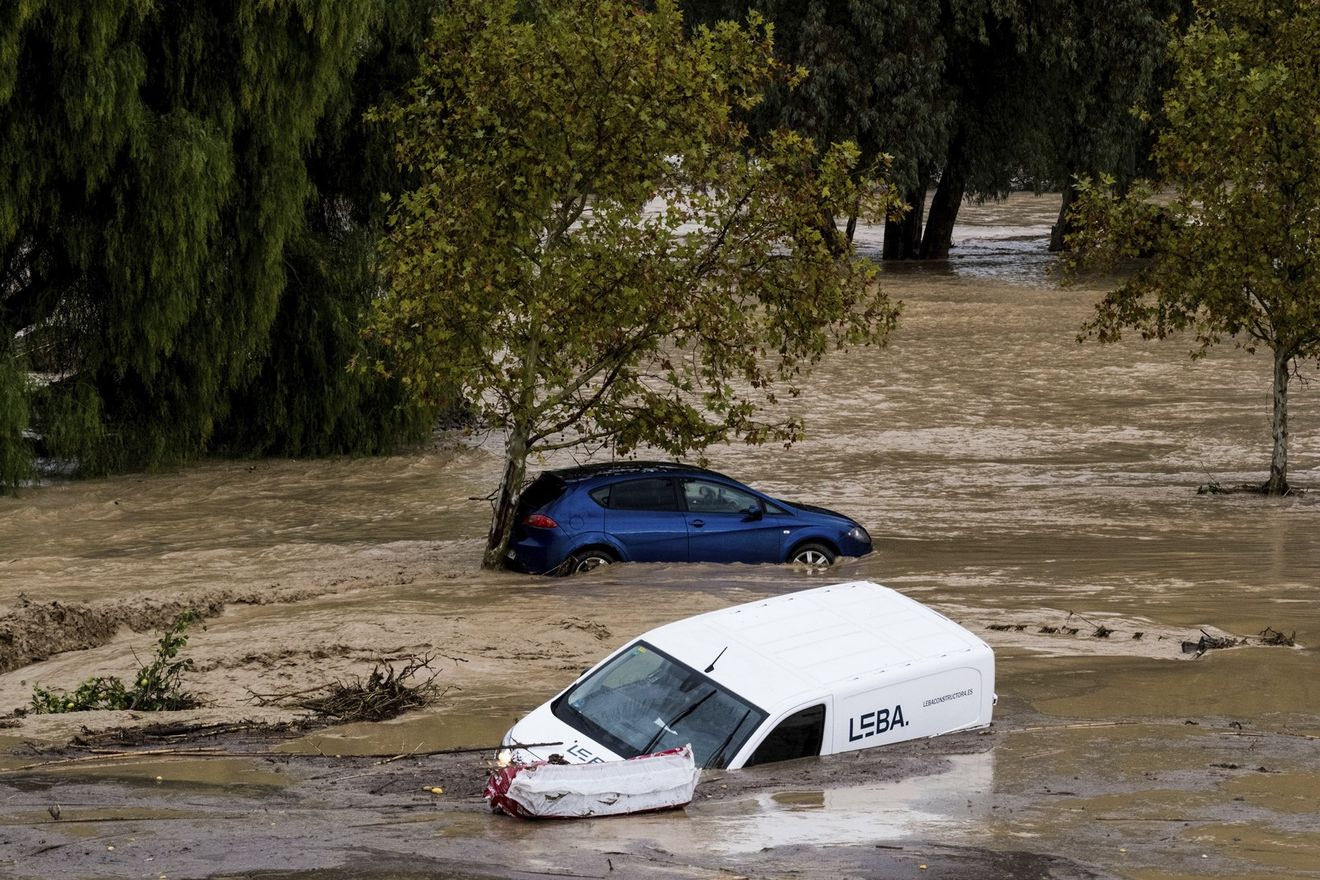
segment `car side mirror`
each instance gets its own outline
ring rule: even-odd
[[[761,508],[757,505],[751,505],[744,511],[746,520],[751,521],[756,521],[762,519],[763,515]]]

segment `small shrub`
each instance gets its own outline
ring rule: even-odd
[[[31,706],[34,714],[49,714],[106,709],[115,710],[166,711],[191,708],[199,704],[196,698],[182,690],[182,675],[194,667],[191,658],[176,659],[188,640],[187,628],[202,618],[199,611],[191,609],[179,615],[158,641],[152,662],[140,666],[130,689],[117,677],[98,677],[89,679],[72,692],[62,692],[34,686]]]

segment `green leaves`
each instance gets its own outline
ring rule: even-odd
[[[415,33],[433,12],[429,0],[243,0],[223,4],[159,3],[148,0],[18,0],[0,9],[0,214],[0,359],[10,355],[16,333],[40,335],[41,361],[30,368],[58,377],[38,395],[27,391],[29,420],[16,424],[0,413],[0,433],[30,428],[42,434],[52,455],[77,459],[82,473],[179,461],[223,446],[241,453],[371,451],[415,430],[421,412],[390,383],[345,371],[346,361],[363,350],[357,319],[378,288],[373,237],[384,208],[375,202],[381,188],[397,188],[383,133],[360,126],[363,107],[410,79],[415,69]]]
[[[753,105],[768,85],[789,75],[774,58],[768,28],[754,15],[744,27],[727,22],[686,35],[674,3],[661,1],[648,13],[623,0],[515,3],[459,0],[438,21],[419,76],[402,102],[373,111],[373,118],[395,126],[397,158],[420,172],[418,186],[396,199],[384,253],[391,289],[373,308],[373,334],[387,343],[400,372],[425,393],[438,396],[457,390],[510,435],[510,456],[585,442],[608,442],[625,451],[649,445],[679,456],[727,437],[792,440],[799,426],[757,418],[777,382],[797,375],[834,345],[883,341],[897,313],[876,284],[872,267],[850,254],[826,217],[836,205],[887,214],[897,203],[884,184],[868,176],[854,144],[838,144],[819,156],[813,140],[786,129],[752,142],[735,111]]]
[[[169,711],[196,707],[199,703],[195,696],[182,691],[182,676],[194,666],[191,658],[175,659],[188,642],[187,628],[203,619],[198,611],[191,609],[178,615],[158,640],[152,661],[140,665],[131,686],[116,677],[97,677],[87,680],[72,692],[54,691],[34,685],[30,708],[36,714],[53,714],[78,711],[107,710]]]
[[[1124,258],[1146,257],[1127,281],[1104,297],[1081,333],[1105,341],[1117,340],[1124,329],[1134,329],[1149,339],[1186,331],[1193,335],[1195,357],[1227,337],[1246,350],[1261,345],[1273,350],[1276,363],[1275,458],[1270,491],[1285,491],[1287,364],[1320,356],[1320,154],[1320,6],[1302,3],[1219,0],[1201,7],[1185,36],[1171,44],[1176,79],[1164,99],[1164,114],[1154,155],[1160,175],[1159,186],[1142,183],[1120,197],[1108,186],[1084,182],[1075,214],[1080,223],[1070,270],[1111,269]]]

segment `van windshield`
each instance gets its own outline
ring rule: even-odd
[[[644,642],[637,642],[555,700],[551,707],[555,716],[625,758],[691,744],[697,766],[722,769],[766,717],[766,712],[712,681],[707,676],[665,654]]]

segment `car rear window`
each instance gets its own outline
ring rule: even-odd
[[[560,497],[566,489],[566,483],[559,477],[549,472],[540,474],[523,492],[518,504],[519,518],[544,507]]]

